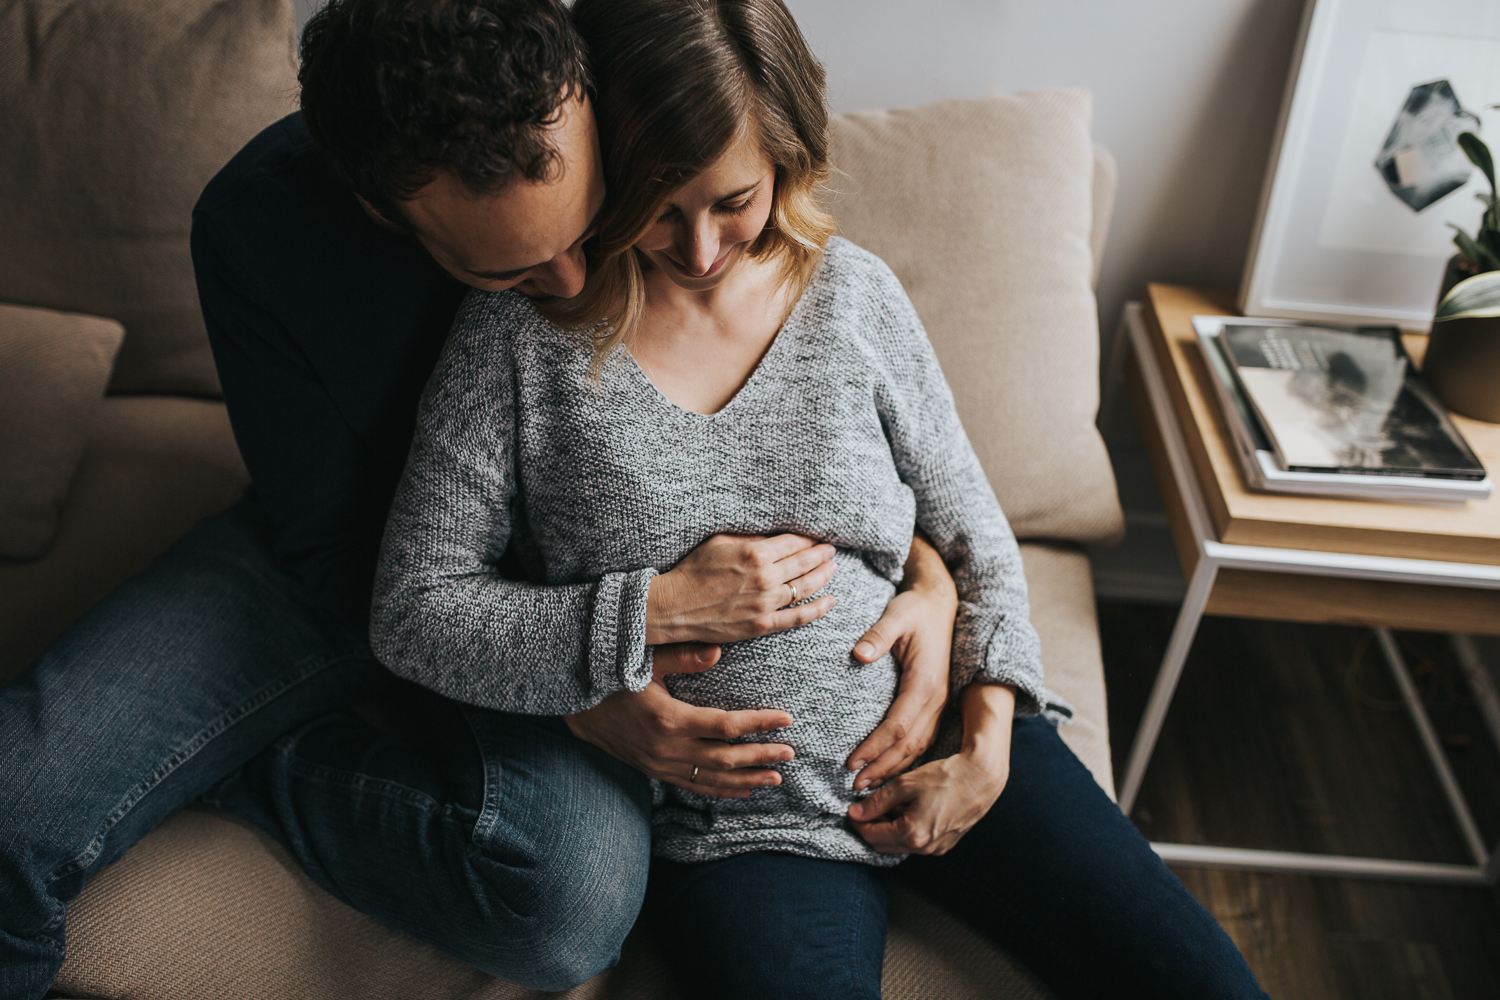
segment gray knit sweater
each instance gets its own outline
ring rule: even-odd
[[[839,598],[835,609],[806,627],[724,646],[721,662],[705,673],[668,678],[670,692],[692,704],[730,709],[779,707],[794,716],[793,727],[754,738],[792,745],[797,758],[780,767],[783,783],[740,800],[716,800],[658,784],[655,853],[680,861],[706,861],[758,849],[886,865],[900,859],[872,852],[848,825],[844,812],[857,795],[843,761],[883,718],[896,689],[897,664],[889,657],[865,666],[849,653],[892,598],[916,527],[924,530],[952,570],[960,598],[950,677],[955,692],[977,677],[1014,684],[1023,714],[1049,704],[1017,545],[955,412],[951,395],[920,322],[894,275],[874,255],[834,238],[814,278],[750,379],[720,412],[707,416],[680,409],[661,395],[623,348],[610,357],[598,384],[587,377],[592,347],[586,335],[557,329],[517,293],[470,293],[423,399],[412,451],[388,523],[375,591],[371,642],[388,668],[456,700],[529,715],[575,713],[622,689],[641,690],[652,677],[644,624],[648,583],[714,533],[799,533],[834,544],[839,571],[825,591]]]

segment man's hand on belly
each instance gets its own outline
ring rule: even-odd
[[[657,647],[653,653],[653,681],[641,692],[618,691],[589,710],[564,717],[572,733],[649,776],[700,794],[726,798],[746,798],[754,789],[780,784],[780,775],[767,766],[793,759],[792,747],[776,743],[727,744],[726,740],[791,726],[792,717],[780,710],[726,711],[693,706],[672,697],[661,681],[666,674],[697,672],[709,669],[718,662],[718,647],[684,643]]]
[[[957,599],[954,583],[937,551],[919,534],[914,539],[906,565],[902,591],[892,600],[883,616],[856,645],[852,655],[868,664],[893,651],[902,669],[897,696],[880,725],[855,749],[846,762],[851,771],[861,772],[854,786],[859,789],[873,787],[905,771],[928,749],[935,737],[937,726],[947,698],[951,646]]]

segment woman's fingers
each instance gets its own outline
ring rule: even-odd
[[[837,564],[831,559],[821,563],[807,573],[786,582],[796,587],[796,597],[799,602],[816,595],[832,578],[838,570]],[[785,598],[778,607],[790,603],[791,593],[787,590],[780,590],[777,598]]]
[[[758,620],[761,626],[759,635],[769,634],[801,626],[821,617],[838,604],[836,598],[826,595],[807,603],[782,608],[764,615]]]
[[[774,562],[769,568],[772,573],[771,580],[775,582],[794,581],[824,567],[835,565],[832,562],[835,549],[830,544],[823,543],[810,545]],[[802,596],[807,596],[811,591],[803,591]]]

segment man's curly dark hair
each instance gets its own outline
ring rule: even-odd
[[[558,155],[544,134],[564,100],[587,93],[589,83],[583,45],[561,0],[329,0],[308,22],[302,35],[300,80],[303,120],[315,145],[340,180],[394,224],[408,225],[399,207],[440,170],[451,170],[469,188],[480,195],[495,192],[516,178],[544,181],[557,167]]]

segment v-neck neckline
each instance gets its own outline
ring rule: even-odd
[[[762,373],[785,349],[782,345],[801,313],[812,289],[821,279],[825,261],[820,260],[817,270],[794,304],[761,357],[744,381],[725,404],[712,413],[703,413],[688,409],[672,401],[648,375],[638,359],[622,343],[617,349],[627,360],[631,371],[668,409],[691,418],[702,420],[712,420],[725,414],[739,405],[741,400],[751,395],[751,389],[762,379]]]

